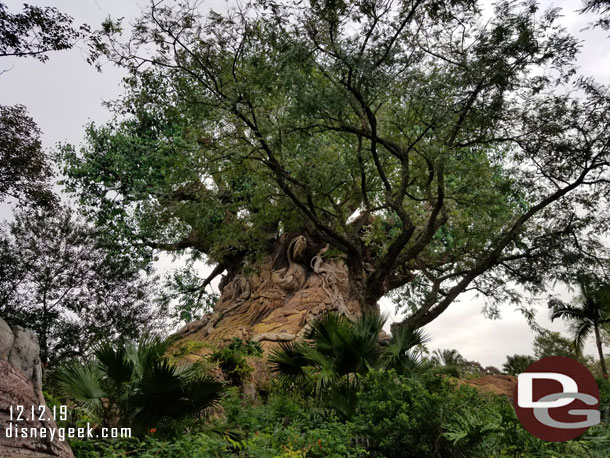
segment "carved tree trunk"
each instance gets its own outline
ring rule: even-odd
[[[267,350],[277,342],[298,339],[305,334],[311,321],[323,312],[334,311],[344,314],[352,319],[360,314],[360,306],[355,294],[350,290],[347,267],[342,259],[326,259],[326,246],[313,240],[308,236],[300,234],[286,234],[281,237],[274,251],[268,254],[259,264],[235,270],[234,274],[227,274],[220,283],[221,295],[212,314],[207,315],[201,320],[187,324],[178,334],[181,338],[177,345],[183,340],[198,340],[222,344],[231,341],[233,337],[258,341]]]

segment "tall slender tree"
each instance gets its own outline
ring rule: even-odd
[[[571,322],[574,332],[574,340],[577,350],[581,353],[588,338],[593,334],[598,352],[601,370],[604,378],[608,378],[608,373],[606,365],[601,334],[601,326],[610,322],[610,285],[596,285],[585,279],[580,279],[578,283],[579,287],[579,294],[575,299],[574,303],[569,304],[557,299],[550,301],[549,306],[552,312],[551,319],[562,318]]]

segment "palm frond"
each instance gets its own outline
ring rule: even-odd
[[[412,360],[417,359],[413,357],[417,352],[411,351],[414,347],[418,347],[424,345],[429,340],[429,336],[421,329],[412,329],[405,327],[400,327],[394,331],[389,345],[385,350],[384,357],[386,368],[391,368],[395,369],[399,372],[403,372],[407,366],[413,366]]]
[[[279,347],[272,350],[268,358],[268,362],[270,363],[271,371],[275,373],[278,378],[284,381],[297,380],[305,377],[304,367],[310,365],[310,361],[308,361],[304,354],[307,345],[302,343],[288,342],[281,342]]]
[[[574,335],[574,345],[578,353],[582,353],[584,349],[586,342],[594,331],[594,327],[592,323],[588,321],[583,321],[581,322],[577,322],[572,325],[571,329]]]
[[[124,345],[115,346],[109,343],[105,343],[98,346],[94,351],[95,356],[105,376],[118,385],[129,382],[133,378],[134,362],[128,358],[127,351]]]
[[[313,321],[308,337],[313,340],[316,348],[322,352],[331,352],[335,349],[342,347],[355,333],[354,326],[345,316],[330,312]]]
[[[72,400],[78,405],[95,417],[101,418],[103,409],[102,400],[107,395],[101,384],[102,374],[97,366],[93,363],[81,364],[77,362],[72,362],[56,369],[54,376],[63,395]]]

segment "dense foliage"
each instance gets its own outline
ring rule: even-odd
[[[125,247],[142,253],[152,249],[189,251],[218,265],[215,275],[254,263],[280,233],[305,230],[347,262],[351,295],[370,311],[381,297],[393,292],[410,326],[421,326],[437,318],[462,292],[474,289],[496,299],[519,299],[523,294],[512,294],[509,285],[516,280],[540,292],[547,277],[562,278],[575,263],[587,268],[591,252],[602,258],[606,251],[596,236],[604,225],[608,160],[608,88],[575,75],[576,40],[557,25],[558,10],[541,11],[534,2],[498,1],[488,21],[475,1],[365,1],[352,3],[328,1],[294,2],[254,1],[223,14],[213,12],[204,18],[193,4],[152,4],[133,28],[130,40],[123,41],[121,23],[108,20],[92,40],[93,59],[106,58],[128,70],[125,96],[113,104],[116,120],[106,125],[89,127],[85,147],[64,146],[62,153],[68,188],[76,193],[97,223]]]
[[[92,345],[102,340],[111,341],[136,339],[144,332],[158,331],[164,323],[163,314],[164,304],[155,302],[156,278],[152,276],[146,277],[140,269],[127,258],[107,247],[104,236],[89,226],[68,207],[55,206],[47,209],[25,209],[15,213],[14,222],[0,226],[0,314],[10,325],[18,325],[32,329],[38,337],[43,363],[54,363],[68,357],[87,355]]]
[[[33,203],[47,206],[53,203],[55,199],[50,190],[50,180],[52,173],[50,162],[42,148],[38,126],[28,114],[25,107],[20,105],[12,106],[0,106],[0,156],[0,203],[11,198],[22,204],[27,203]]]
[[[157,456],[228,457],[232,456],[257,457],[448,457],[472,458],[494,456],[511,457],[605,457],[610,449],[610,439],[606,426],[591,429],[585,436],[567,443],[549,443],[537,439],[522,428],[508,399],[492,395],[485,395],[470,387],[458,387],[436,376],[428,376],[418,380],[397,375],[394,371],[370,371],[358,392],[359,410],[350,421],[341,421],[335,416],[318,408],[312,400],[296,392],[288,394],[279,387],[274,388],[268,398],[253,399],[233,390],[221,401],[225,416],[206,425],[183,421],[179,429],[184,433],[171,437],[154,433],[142,439],[103,441],[72,441],[77,457],[120,456],[124,454],[148,457]]]
[[[155,339],[142,339],[139,344],[125,344],[117,346],[110,344],[102,344],[95,349],[93,360],[84,364],[78,361],[69,362],[54,371],[53,376],[62,395],[73,401],[102,426],[116,426],[132,428],[132,434],[141,436],[168,419],[178,419],[189,415],[199,417],[218,402],[222,394],[222,384],[207,374],[202,374],[196,365],[177,365],[169,361],[164,355],[168,349],[169,343]]]
[[[232,384],[236,386],[242,386],[244,382],[248,381],[253,371],[253,369],[246,359],[247,356],[259,357],[262,356],[262,350],[260,346],[257,342],[250,341],[244,342],[238,338],[234,338],[232,342],[224,347],[213,352],[210,356],[210,361],[218,364],[227,380]]]
[[[516,354],[511,356],[507,354],[507,361],[503,366],[503,370],[510,375],[517,375],[525,370],[530,365],[537,360],[529,355],[522,355]]]

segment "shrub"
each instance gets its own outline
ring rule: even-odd
[[[440,435],[440,415],[442,400],[439,394],[428,391],[422,381],[397,375],[394,371],[371,371],[362,381],[362,387],[358,395],[359,406],[358,413],[353,419],[354,432],[360,436],[359,440],[369,444],[368,449],[375,456],[383,456],[388,458],[410,456],[427,456],[435,454]]]
[[[197,458],[229,457],[234,456],[229,443],[221,437],[215,437],[204,434],[193,434],[174,440],[164,440],[149,436],[142,439],[133,438],[129,439],[116,439],[104,441],[100,440],[72,440],[70,444],[75,456],[79,458],[85,458],[137,456],[143,458],[161,457],[168,458],[181,458],[186,457]]]
[[[134,435],[143,435],[149,428],[158,426],[169,419],[200,414],[217,403],[223,391],[222,385],[207,375],[201,375],[199,368],[195,366],[178,366],[170,362],[164,355],[167,349],[167,344],[155,338],[142,340],[138,346],[131,344],[114,346],[110,344],[100,345],[95,351],[95,360],[89,363],[71,362],[58,369],[55,374],[57,384],[63,395],[105,426],[132,427]]]
[[[262,354],[262,349],[257,342],[249,341],[245,342],[238,338],[234,338],[231,344],[213,352],[210,356],[210,361],[216,362],[229,382],[234,386],[242,386],[244,382],[249,379],[254,369],[247,361],[245,357],[250,356],[260,357]]]

